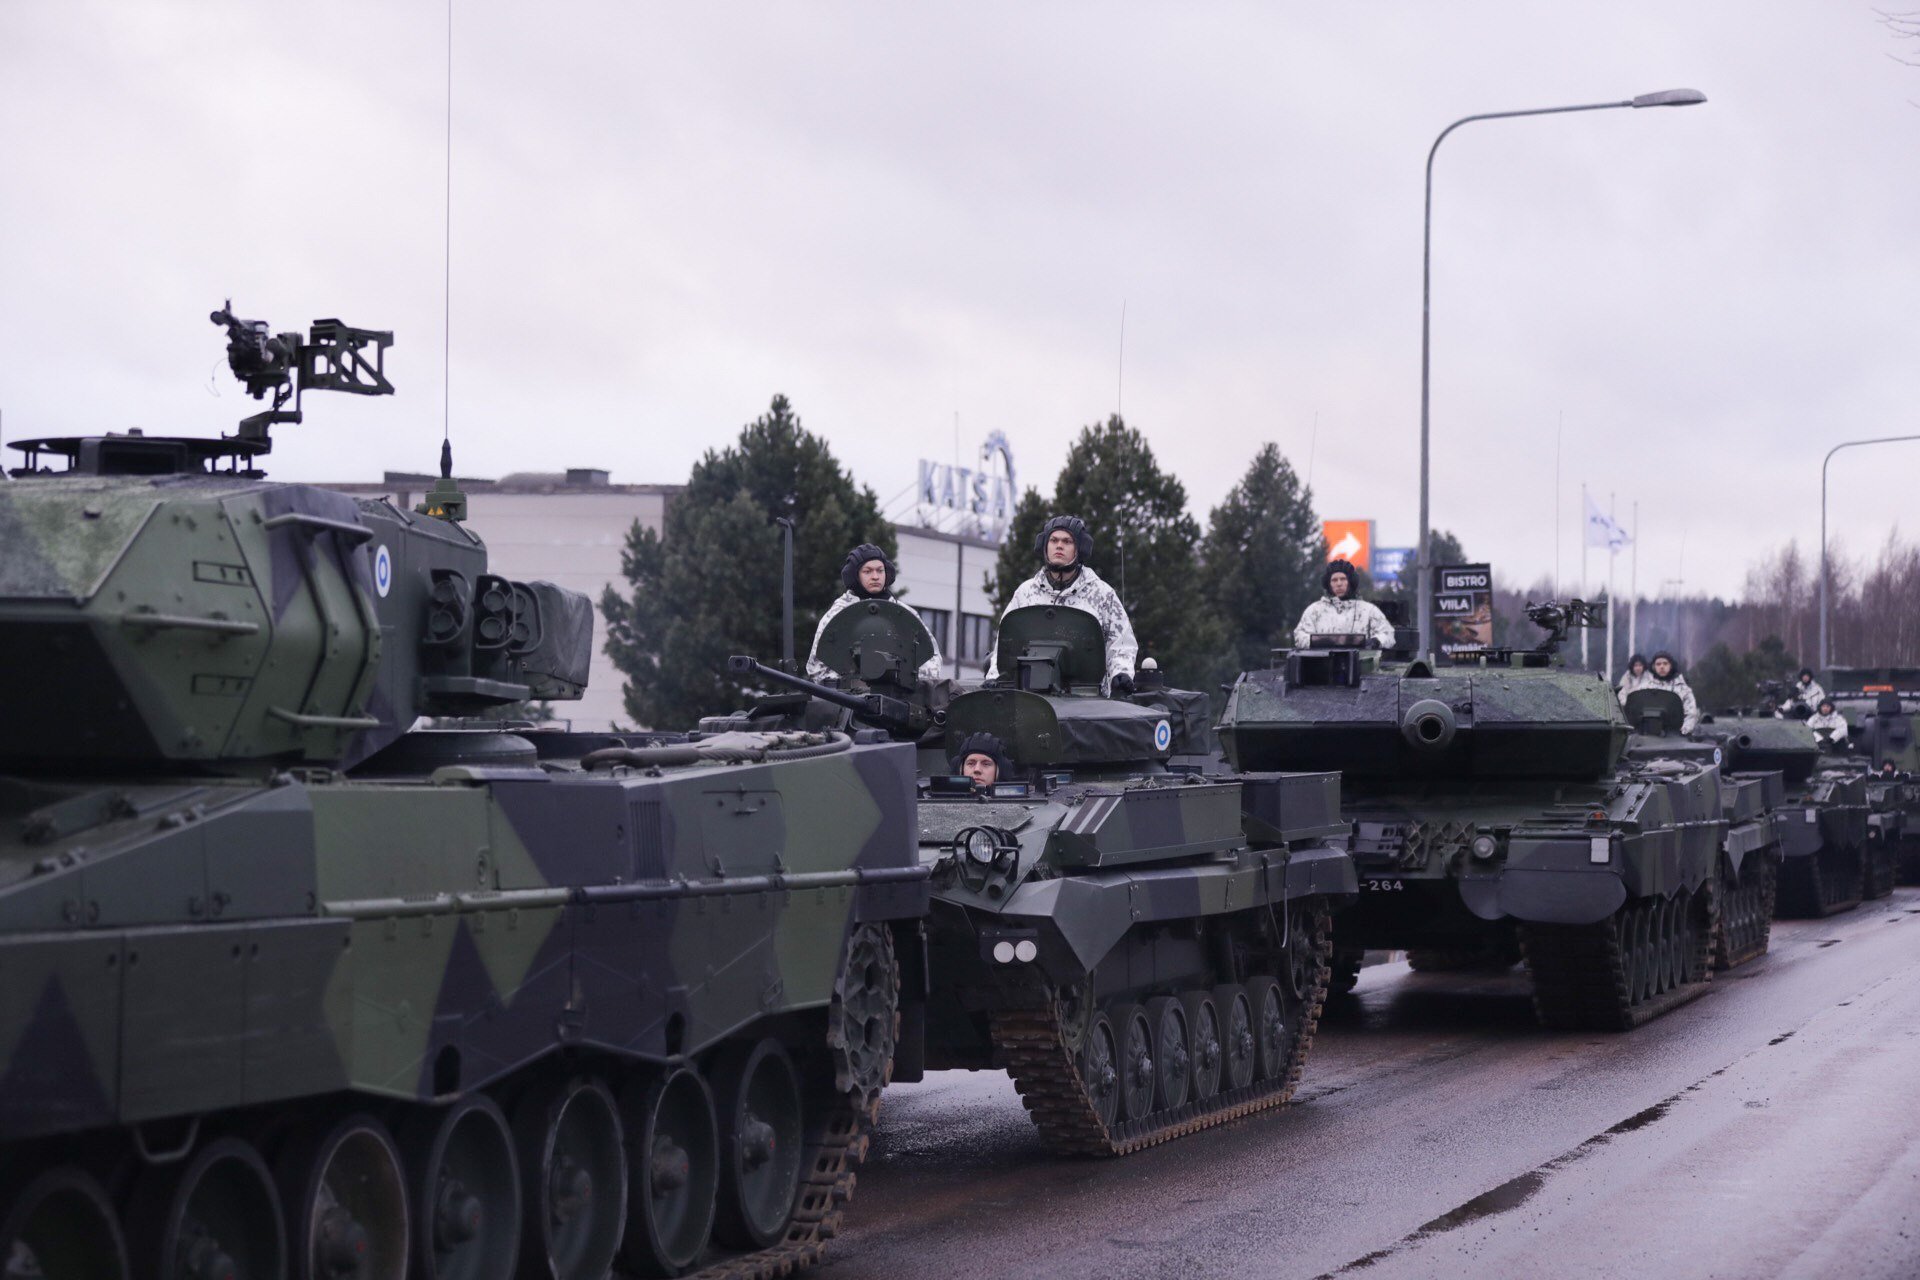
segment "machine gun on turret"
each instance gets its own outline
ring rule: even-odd
[[[272,396],[272,408],[241,419],[236,435],[213,438],[148,436],[138,429],[95,436],[56,437],[15,441],[11,446],[25,454],[25,464],[10,472],[16,478],[49,473],[42,465],[43,454],[67,459],[67,471],[100,476],[185,474],[218,470],[218,461],[228,459],[232,474],[258,479],[262,474],[249,460],[271,452],[270,427],[302,422],[301,395],[306,390],[336,391],[365,396],[391,395],[395,388],[384,373],[384,353],[394,340],[392,332],[353,328],[331,318],[314,321],[305,340],[297,333],[270,334],[267,322],[235,317],[230,302],[210,315],[211,322],[226,328],[228,367],[255,400]]]
[[[733,655],[727,661],[728,674],[735,677],[757,677],[770,683],[800,692],[852,712],[856,720],[903,740],[916,741],[929,730],[944,723],[944,713],[930,709],[921,701],[891,693],[870,691],[857,693],[801,677],[761,663],[746,655]]]
[[[272,408],[241,420],[237,439],[259,444],[251,453],[270,452],[269,427],[280,424],[296,424],[302,421],[301,395],[307,390],[339,391],[357,395],[390,395],[394,389],[384,372],[384,354],[393,341],[393,332],[349,327],[332,318],[313,321],[306,341],[294,332],[270,335],[268,322],[235,317],[230,300],[209,316],[211,322],[226,328],[228,335],[227,353],[230,370],[256,401],[272,395]],[[295,406],[290,410],[284,407],[290,398]]]
[[[727,671],[733,678],[757,678],[776,686],[802,693],[853,713],[855,719],[901,740],[916,741],[944,723],[944,713],[934,707],[917,673],[934,654],[932,639],[920,617],[910,609],[892,600],[868,600],[844,608],[828,620],[819,637],[815,655],[840,682],[838,686],[803,677],[739,654],[728,658]],[[804,699],[791,706],[775,706],[764,700],[752,715],[804,710]]]

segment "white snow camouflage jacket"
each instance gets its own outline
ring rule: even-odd
[[[1390,647],[1394,641],[1394,629],[1380,609],[1368,601],[1350,597],[1337,599],[1329,595],[1325,595],[1305,608],[1293,635],[1294,648],[1307,648],[1313,635],[1362,635],[1384,647]]]
[[[828,622],[846,608],[866,598],[846,590],[822,616],[816,629],[805,670],[808,678],[818,681],[835,674],[818,657],[819,644]],[[942,674],[942,660],[938,647],[938,642],[929,629],[928,633],[934,654],[920,666],[918,673],[923,679],[938,680]]]
[[[1829,735],[1831,744],[1835,747],[1843,746],[1848,740],[1848,726],[1844,717],[1838,711],[1822,715],[1817,713],[1807,720],[1807,725],[1818,733],[1825,733]]]
[[[1103,682],[1104,693],[1115,674],[1133,677],[1138,645],[1126,611],[1116,592],[1088,567],[1083,565],[1074,580],[1063,590],[1056,590],[1048,580],[1045,568],[1017,587],[1001,617],[1017,608],[1038,605],[1063,605],[1086,611],[1098,621],[1105,639],[1106,661],[1106,678]],[[990,680],[997,678],[997,649],[989,661],[985,677]]]
[[[1684,676],[1676,672],[1670,679],[1662,680],[1650,671],[1638,688],[1666,690],[1675,694],[1680,698],[1683,706],[1683,722],[1681,728],[1682,734],[1691,734],[1697,726],[1699,719],[1699,711],[1695,697]]]

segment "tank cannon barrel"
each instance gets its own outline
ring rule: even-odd
[[[875,692],[860,694],[826,685],[761,663],[747,655],[733,655],[727,661],[728,674],[738,677],[755,676],[786,688],[803,692],[852,712],[857,719],[901,737],[918,738],[930,728],[944,723],[944,713],[930,710],[908,699]]]

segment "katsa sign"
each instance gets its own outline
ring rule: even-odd
[[[926,459],[919,460],[918,502],[923,522],[942,511],[961,514],[961,531],[1003,542],[1010,524],[1017,493],[1013,458],[1004,432],[990,432],[980,449],[978,465],[973,469]]]
[[[1328,549],[1327,560],[1346,560],[1360,570],[1370,569],[1373,544],[1373,520],[1328,520],[1323,522],[1323,533]]]

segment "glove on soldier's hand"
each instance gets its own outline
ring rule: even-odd
[[[1117,699],[1130,697],[1134,691],[1134,682],[1132,676],[1123,672],[1114,675],[1109,681],[1110,697]]]

